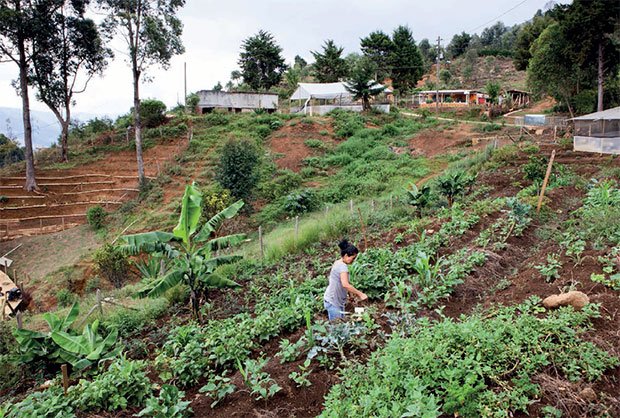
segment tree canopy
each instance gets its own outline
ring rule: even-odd
[[[455,34],[450,42],[447,47],[447,51],[452,58],[455,58],[460,56],[466,52],[469,46],[472,39],[472,36],[464,32],[460,34]]]
[[[332,39],[326,41],[322,47],[323,51],[319,52],[311,51],[311,54],[314,56],[315,62],[313,66],[313,73],[317,80],[322,83],[326,83],[337,82],[345,78],[348,74],[348,68],[345,60],[342,56],[344,48],[337,46]]]
[[[422,58],[412,34],[410,28],[401,25],[394,30],[392,37],[393,48],[391,54],[392,71],[391,74],[394,87],[402,92],[407,92],[416,86],[417,81],[421,79],[424,71]]]
[[[392,63],[391,63],[393,48],[392,40],[387,34],[382,31],[376,31],[371,33],[366,37],[361,39],[360,46],[363,54],[375,65],[378,77],[376,77],[380,80],[390,77]]]
[[[152,66],[159,65],[165,69],[169,67],[172,57],[184,52],[181,37],[183,25],[176,15],[177,11],[185,5],[185,0],[143,0],[139,1],[115,0],[100,0],[108,14],[104,26],[109,33],[119,33],[126,44],[133,77],[134,109],[134,122],[136,153],[139,180],[142,185],[145,181],[144,165],[142,154],[142,124],[140,116],[140,101],[139,86],[142,75]]]
[[[283,49],[276,42],[272,34],[261,29],[257,34],[244,40],[241,47],[242,49],[238,63],[241,69],[240,74],[247,85],[256,90],[267,90],[276,85],[281,81],[283,74],[287,68],[285,61],[281,54]]]

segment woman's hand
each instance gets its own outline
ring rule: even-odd
[[[368,297],[365,293],[361,292],[360,293],[358,296],[358,298],[360,301],[364,301],[368,299]]]

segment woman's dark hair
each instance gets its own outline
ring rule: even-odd
[[[351,256],[355,255],[359,253],[359,251],[355,246],[351,244],[345,239],[343,239],[338,245],[340,249],[341,256]]]

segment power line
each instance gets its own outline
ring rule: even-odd
[[[508,10],[504,12],[498,16],[479,26],[473,29],[468,31],[468,32],[473,33],[477,30],[491,23],[496,21],[500,18],[517,8],[529,0],[524,0],[519,3]]]

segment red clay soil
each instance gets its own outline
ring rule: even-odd
[[[291,121],[271,135],[268,144],[272,153],[276,155],[274,161],[279,169],[286,169],[297,172],[304,166],[303,160],[311,156],[319,155],[323,152],[319,149],[311,148],[305,145],[304,141],[308,139],[314,139],[321,140],[330,147],[337,143],[333,136],[333,128],[329,122],[328,118],[309,121],[301,121],[295,120]],[[320,131],[327,131],[328,135],[321,135]]]
[[[0,204],[0,222],[0,238],[7,238],[7,225],[10,238],[27,234],[33,230],[38,234],[40,227],[50,227],[49,232],[53,232],[55,227],[61,227],[63,215],[65,225],[85,222],[84,215],[89,207],[99,204],[109,211],[115,210],[124,202],[136,196],[138,187],[135,151],[122,151],[109,154],[103,159],[70,169],[42,169],[37,171],[37,175],[39,190],[34,192],[26,192],[22,189],[24,173],[19,173],[13,176],[5,176],[0,179],[0,194],[7,197],[8,201]],[[147,176],[156,176],[162,169],[164,164],[181,151],[187,145],[183,139],[173,139],[162,142],[144,151],[145,172]]]

